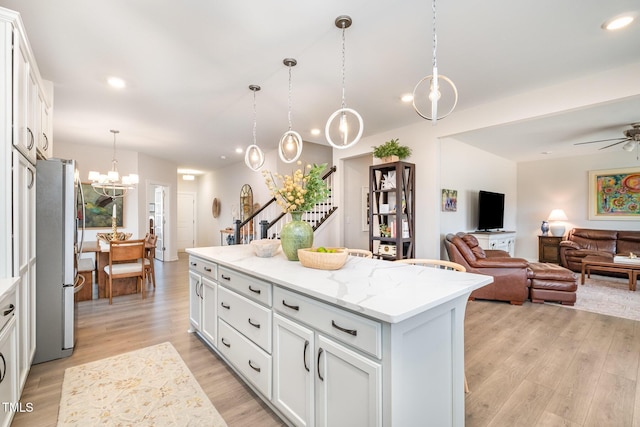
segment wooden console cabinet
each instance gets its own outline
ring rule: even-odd
[[[538,236],[539,242],[539,262],[543,262],[550,263],[560,264],[560,253],[559,246],[560,242],[565,238],[561,236]]]

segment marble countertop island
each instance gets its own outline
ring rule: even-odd
[[[249,244],[228,246],[204,247],[186,249],[187,253],[262,279],[292,290],[384,322],[397,323],[438,306],[493,282],[493,278],[489,276],[428,268],[374,259],[369,259],[350,256],[344,266],[338,270],[330,271],[307,268],[297,262],[287,260],[281,250],[272,258],[258,258]]]

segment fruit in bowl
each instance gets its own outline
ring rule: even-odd
[[[280,240],[274,239],[261,239],[257,240],[252,240],[250,244],[253,248],[256,256],[265,258],[269,257],[273,257],[278,251],[280,247]]]
[[[326,270],[336,270],[341,268],[346,262],[349,254],[345,248],[333,248],[320,247],[316,248],[298,249],[298,257],[301,264],[305,267]]]

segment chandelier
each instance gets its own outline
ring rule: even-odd
[[[131,174],[121,177],[117,169],[116,148],[116,135],[120,132],[117,130],[109,130],[114,135],[113,146],[113,150],[112,169],[105,174],[102,174],[96,171],[90,171],[88,177],[91,182],[92,188],[99,194],[113,199],[123,197],[127,194],[128,190],[135,188],[139,181],[138,174]]]
[[[432,74],[423,78],[416,84],[413,94],[413,107],[417,114],[425,119],[430,120],[436,125],[437,120],[444,118],[453,112],[458,100],[458,93],[455,84],[447,77],[443,75],[438,75],[437,62],[437,45],[436,22],[436,0],[432,0],[433,24],[433,65]],[[422,101],[422,97],[419,97],[417,93],[420,86],[425,82],[429,82],[428,104],[430,104],[430,112],[422,112],[416,103]],[[438,115],[438,102],[441,101],[442,93],[445,89],[450,90],[453,96],[452,105],[448,108],[444,114]],[[446,86],[441,84],[446,82]]]
[[[333,147],[339,149],[346,149],[356,144],[361,138],[363,131],[363,119],[356,110],[346,107],[345,94],[345,30],[352,25],[352,20],[350,16],[342,15],[336,18],[335,23],[336,27],[342,29],[342,93],[341,108],[335,111],[329,118],[325,127],[325,136],[329,144]],[[357,122],[357,132],[353,131],[354,126]]]

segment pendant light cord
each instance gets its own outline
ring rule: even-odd
[[[432,3],[433,25],[433,68],[437,68],[437,43],[436,22],[436,0],[433,0]]]
[[[292,108],[292,66],[288,65],[289,82],[288,91],[288,115],[289,131],[293,130],[292,129],[292,114],[291,116]]]
[[[253,110],[254,114],[253,133],[253,144],[257,146],[257,139],[256,135],[257,123],[256,102],[256,90],[252,90],[253,92]]]
[[[342,99],[341,108],[345,109],[346,105],[346,92],[345,85],[346,79],[345,75],[346,51],[345,35],[346,27],[345,22],[342,25]]]

